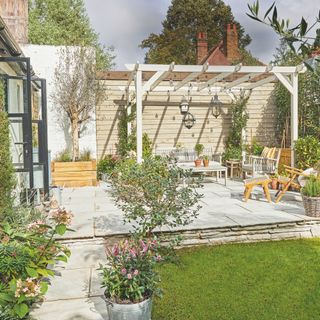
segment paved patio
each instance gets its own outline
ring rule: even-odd
[[[115,205],[110,196],[110,185],[104,184],[99,187],[93,187],[63,190],[62,199],[63,205],[72,210],[75,216],[72,227],[76,232],[68,234],[67,243],[71,249],[72,255],[68,263],[57,267],[58,276],[53,280],[45,302],[32,314],[39,320],[97,320],[108,319],[105,303],[102,297],[103,291],[100,287],[99,280],[99,272],[96,270],[100,263],[105,263],[105,238],[122,235],[130,231],[130,226],[122,224],[122,213]],[[228,181],[228,187],[211,181],[206,183],[202,192],[204,196],[201,202],[202,208],[198,219],[188,226],[181,228],[181,232],[190,236],[189,244],[198,243],[208,243],[214,237],[231,239],[231,241],[264,240],[281,238],[281,233],[285,238],[320,235],[318,221],[305,216],[299,194],[289,193],[280,204],[267,203],[259,188],[252,193],[255,200],[250,200],[246,203],[242,202],[243,183],[235,181]],[[311,234],[316,230],[318,234]]]

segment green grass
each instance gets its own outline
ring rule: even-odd
[[[281,320],[320,319],[320,239],[272,242],[191,248],[181,250],[177,253],[181,259],[181,265],[167,264],[160,267],[160,272],[162,279],[161,285],[164,290],[163,298],[154,300],[153,315],[152,320],[164,319],[169,320],[206,320],[215,319],[219,320],[230,319],[242,320],[246,319],[263,320],[277,319]]]

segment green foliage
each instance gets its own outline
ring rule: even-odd
[[[299,138],[295,143],[296,164],[298,168],[305,169],[310,167],[314,167],[320,160],[320,141],[316,138],[311,136],[307,136],[303,138]]]
[[[320,246],[320,238],[312,239],[277,241],[246,244],[236,244],[212,246],[200,246],[178,250],[177,254],[180,259],[180,265],[168,264],[162,264],[158,267],[161,278],[161,286],[165,293],[162,299],[154,299],[152,319],[188,320],[258,320],[284,319],[306,320],[317,319],[320,309],[319,303],[320,293],[317,285],[320,281],[320,275],[318,269],[320,262],[319,250]]]
[[[251,145],[247,145],[246,148],[246,152],[250,154],[251,155],[260,156],[264,148],[260,143],[258,143],[256,139],[252,139]]]
[[[72,156],[70,151],[66,149],[63,150],[57,154],[55,158],[54,157],[54,161],[59,162],[71,162],[72,160]]]
[[[308,56],[315,49],[319,46],[320,32],[320,10],[314,22],[310,26],[303,16],[300,22],[293,27],[290,24],[290,20],[281,18],[278,17],[278,10],[275,4],[275,2],[268,8],[263,17],[260,15],[260,11],[259,0],[248,6],[250,13],[246,14],[251,18],[259,22],[269,25],[287,44],[290,47],[291,51],[295,53],[296,51],[304,56]],[[305,62],[306,66],[312,70],[312,66],[307,62]],[[315,31],[316,35],[315,37],[310,36],[310,33]],[[315,30],[313,29],[318,28]]]
[[[155,228],[170,227],[175,227],[189,224],[197,215],[199,208],[198,202],[201,197],[196,188],[201,186],[198,181],[191,178],[191,172],[182,169],[169,159],[165,158],[155,158],[151,157],[146,159],[140,165],[133,159],[121,162],[116,168],[112,177],[112,183],[113,195],[119,208],[124,212],[124,218],[125,222],[132,223],[137,233],[143,236],[150,236]],[[181,178],[186,182],[182,187],[181,183]]]
[[[149,240],[145,241],[128,240],[118,243],[111,249],[107,249],[107,253],[108,267],[99,266],[102,273],[102,287],[106,287],[105,295],[111,302],[122,303],[137,303],[147,299],[155,295],[161,294],[157,286],[160,280],[157,274],[154,270],[154,266],[161,260],[161,256],[157,254],[158,245],[156,240],[153,241]]]
[[[133,125],[132,132],[129,136],[127,127],[128,123],[133,121],[135,118],[135,112],[136,108],[135,104],[131,106],[132,110],[130,115],[127,114],[126,110],[123,110],[119,118],[118,127],[118,135],[117,154],[123,158],[128,156],[128,154],[131,150],[135,152],[137,148],[136,141],[136,129]],[[142,139],[143,151],[143,158],[151,157],[152,153],[152,142],[147,133],[143,133]]]
[[[51,209],[50,216],[45,220],[38,220],[18,228],[7,223],[0,224],[0,277],[1,281],[0,288],[0,315],[4,314],[7,319],[26,319],[33,303],[42,299],[48,288],[48,283],[45,277],[54,276],[54,271],[48,266],[56,264],[59,261],[66,262],[71,252],[65,247],[58,243],[56,239],[57,235],[62,235],[68,230],[67,226],[70,224],[72,215],[63,208]]]
[[[108,155],[106,156],[98,162],[97,169],[97,173],[98,179],[101,179],[103,174],[107,174],[109,176],[113,171],[119,160],[120,159],[116,156],[112,155]]]
[[[320,176],[317,176],[311,175],[308,179],[305,185],[302,189],[302,194],[308,197],[320,197]]]
[[[236,159],[241,159],[241,154],[243,146],[242,135],[242,130],[246,128],[247,123],[248,119],[247,108],[246,108],[250,95],[247,95],[243,92],[241,92],[240,96],[235,99],[232,104],[231,113],[231,128],[229,136],[226,143],[226,149],[223,156],[223,160]]]
[[[6,113],[0,109],[0,172],[0,222],[6,219],[12,210],[13,203],[13,199],[12,192],[15,186],[15,177],[14,170],[10,153],[10,145],[9,126],[9,122]]]
[[[99,70],[108,69],[113,66],[113,57],[111,53],[112,49],[110,48],[107,49],[99,44],[98,35],[91,26],[85,8],[83,0],[29,0],[29,42],[33,44],[56,45],[87,46],[96,48],[96,53],[97,67]]]
[[[91,151],[90,149],[84,149],[84,150],[80,152],[79,162],[80,161],[90,161],[92,160]]]
[[[148,38],[141,42],[141,47],[148,50],[145,59],[147,63],[163,63],[167,64],[174,61],[178,64],[196,64],[196,37],[198,32],[208,32],[208,43],[210,48],[217,44],[223,39],[227,23],[235,23],[239,34],[239,44],[241,48],[245,48],[252,40],[245,32],[242,26],[235,20],[230,7],[220,0],[173,0],[167,12],[167,16],[162,23],[163,29],[160,34],[150,34]]]
[[[298,100],[299,108],[298,112],[299,136],[303,136],[310,135],[320,139],[320,93],[318,89],[319,85],[319,76],[313,72],[308,71],[305,73],[299,75],[299,80],[298,87],[299,85]],[[290,110],[291,101],[290,98],[290,94],[286,88],[280,82],[276,84],[275,92],[275,102],[277,109],[277,126],[276,128],[278,137],[283,137],[284,132],[287,140],[289,136]],[[282,43],[275,57],[275,63],[279,65],[297,65],[301,63],[304,57],[300,56],[294,55],[288,49],[284,43]]]
[[[199,158],[202,153],[204,149],[204,145],[199,143],[197,143],[194,148],[195,152],[196,151],[198,158]]]

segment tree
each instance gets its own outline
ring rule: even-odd
[[[236,23],[239,36],[239,45],[242,50],[251,42],[250,36],[245,33],[244,29],[234,18],[230,7],[220,0],[173,0],[168,10],[166,18],[162,23],[163,29],[160,34],[150,34],[148,38],[142,41],[140,48],[148,49],[145,59],[147,63],[170,63],[174,61],[178,64],[194,64],[196,61],[196,36],[198,32],[207,32],[209,48],[213,46],[223,39],[227,23]]]
[[[278,17],[278,10],[274,2],[267,10],[263,16],[260,16],[260,5],[258,0],[251,5],[248,4],[249,12],[251,12],[246,14],[251,18],[272,28],[289,47],[296,57],[302,59],[307,68],[315,73],[319,78],[320,76],[318,65],[320,58],[308,59],[316,50],[319,56],[320,40],[320,10],[314,22],[312,22],[311,27],[304,17],[302,17],[300,23],[295,26],[290,26],[290,20],[281,18]],[[315,29],[315,37],[310,36],[310,33]]]
[[[96,48],[97,66],[97,70],[107,69],[113,67],[113,61],[112,48],[104,48],[99,42],[98,35],[91,26],[85,8],[83,0],[29,0],[29,42],[35,44],[73,46],[90,46]]]
[[[67,47],[61,50],[59,63],[55,70],[54,81],[55,91],[52,97],[57,109],[59,116],[62,122],[67,117],[71,126],[72,146],[72,161],[79,159],[79,136],[84,130],[86,125],[91,118],[91,114],[95,107],[104,96],[105,90],[99,81],[95,80],[96,70],[96,65],[92,58],[93,50],[83,47],[73,48]]]

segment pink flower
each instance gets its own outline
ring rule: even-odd
[[[125,275],[126,275],[127,271],[126,268],[123,268],[121,271],[122,274]]]
[[[133,271],[135,272],[134,273],[133,272],[134,276],[136,276],[140,273],[139,272],[137,269]]]
[[[129,273],[128,272],[127,277],[130,281],[132,279],[132,275],[133,274]]]
[[[136,256],[136,251],[133,247],[131,250],[130,248],[130,253],[133,258],[137,257]]]
[[[162,259],[162,258],[159,254],[156,258],[157,261],[161,261]]]
[[[114,256],[118,256],[119,254],[119,248],[116,244],[112,249],[112,255]]]

